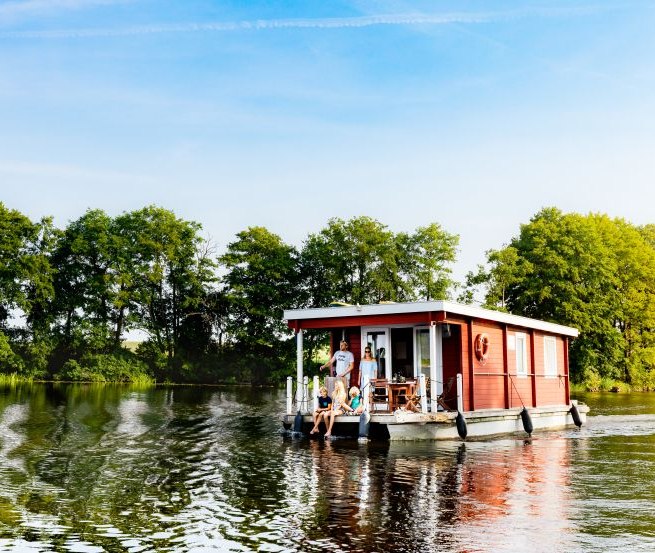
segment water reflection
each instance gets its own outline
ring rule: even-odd
[[[602,415],[582,429],[536,435],[532,440],[512,439],[467,442],[413,443],[300,440],[279,434],[279,414],[284,408],[284,395],[275,391],[189,387],[136,389],[118,386],[58,386],[34,385],[0,389],[0,550],[169,551],[221,550],[248,551],[489,551],[652,550],[655,538],[655,490],[650,475],[655,467],[654,416]]]

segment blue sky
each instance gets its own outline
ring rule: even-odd
[[[461,238],[457,278],[484,260],[484,251],[505,244],[541,207],[554,205],[566,211],[607,213],[639,224],[654,223],[655,126],[655,4],[649,1],[577,2],[438,1],[322,1],[0,0],[0,201],[34,218],[52,214],[60,227],[92,207],[115,214],[153,203],[174,210],[179,216],[199,222],[221,249],[248,225],[263,225],[296,245],[332,217],[373,216],[397,232],[436,222]]]

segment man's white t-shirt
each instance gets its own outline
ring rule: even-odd
[[[350,364],[354,362],[354,357],[351,351],[342,351],[340,350],[334,354],[334,358],[336,362],[336,376],[343,376],[346,372]]]

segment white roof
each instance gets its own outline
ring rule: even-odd
[[[285,310],[283,316],[285,320],[302,320],[341,317],[354,317],[429,312],[441,312],[498,322],[510,325],[535,329],[555,334],[577,337],[579,333],[577,329],[566,326],[469,305],[446,301],[424,301],[420,302],[390,303],[374,304],[291,310]]]

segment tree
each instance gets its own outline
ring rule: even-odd
[[[29,372],[42,372],[45,368],[45,358],[43,354],[43,348],[46,337],[48,320],[46,307],[53,295],[53,273],[49,258],[53,234],[52,222],[50,218],[44,218],[38,223],[32,223],[29,218],[15,210],[8,209],[0,201],[0,369],[22,370],[26,367]],[[25,332],[11,322],[22,319],[26,322]],[[20,361],[20,352],[32,363],[27,366]]]
[[[394,234],[384,225],[368,217],[357,217],[346,221],[336,218],[329,221],[327,226],[318,233],[310,235],[304,244],[301,256],[301,269],[304,279],[308,304],[312,306],[325,306],[334,301],[363,304],[384,301],[402,301],[415,300],[421,297],[428,299],[445,298],[452,283],[449,277],[450,269],[447,265],[455,260],[458,237],[445,232],[437,223],[418,228],[413,234],[404,233]]]
[[[69,349],[77,341],[77,347],[103,351],[112,345],[110,322],[116,319],[115,308],[117,289],[117,281],[121,276],[117,266],[117,250],[112,227],[112,220],[103,210],[88,210],[82,217],[70,223],[60,235],[53,253],[52,262],[56,270],[55,285],[56,294],[53,309],[59,322],[64,348]]]
[[[408,298],[414,299],[423,298],[427,300],[440,299],[445,299],[453,283],[450,277],[452,271],[447,265],[456,261],[456,249],[460,238],[443,230],[439,224],[433,223],[424,227],[420,227],[412,234],[399,234],[396,238],[396,248],[402,261],[398,263],[401,273],[403,273],[411,291],[407,293]]]
[[[654,381],[646,374],[653,366],[653,345],[655,253],[648,230],[639,229],[620,219],[611,219],[605,215],[564,214],[555,208],[546,208],[534,216],[528,224],[521,226],[520,234],[503,250],[488,253],[489,271],[478,273],[487,286],[486,303],[502,307],[503,297],[507,309],[513,313],[574,326],[580,330],[580,337],[574,341],[571,351],[572,372],[577,379],[590,381],[605,378],[637,382]]]
[[[263,372],[268,361],[284,355],[284,351],[275,351],[276,347],[285,350],[285,343],[291,334],[282,319],[283,309],[299,306],[299,277],[297,268],[298,254],[295,248],[284,243],[281,238],[262,227],[250,227],[237,234],[237,240],[227,245],[227,251],[219,260],[226,272],[222,280],[229,313],[226,330],[232,341],[244,355],[251,356],[257,363],[249,365],[255,381],[264,380]]]
[[[334,301],[341,301],[351,303],[373,303],[378,301],[395,299],[395,285],[401,283],[398,279],[393,234],[382,224],[368,217],[358,217],[347,221],[337,218],[330,219],[327,226],[318,233],[310,235],[305,242],[302,253],[302,271],[307,285],[306,289],[310,306],[325,306]]]
[[[519,257],[516,248],[509,246],[499,250],[490,250],[486,252],[488,266],[488,270],[482,265],[478,265],[476,272],[469,272],[466,276],[466,282],[464,294],[459,298],[466,303],[472,303],[475,289],[481,286],[485,288],[484,306],[503,311],[508,311],[506,306],[508,289],[513,285],[518,283],[530,269],[529,263]]]
[[[134,326],[148,334],[157,351],[166,356],[170,365],[183,343],[203,348],[207,346],[211,330],[206,310],[205,300],[215,279],[213,271],[215,264],[207,254],[203,239],[199,236],[200,224],[179,219],[170,211],[153,205],[137,211],[126,213],[116,218],[116,231],[124,256],[118,256],[119,265],[125,269],[121,274],[125,277],[118,280],[118,292],[116,302],[120,314],[128,306],[134,314]],[[125,320],[123,315],[117,321]]]

